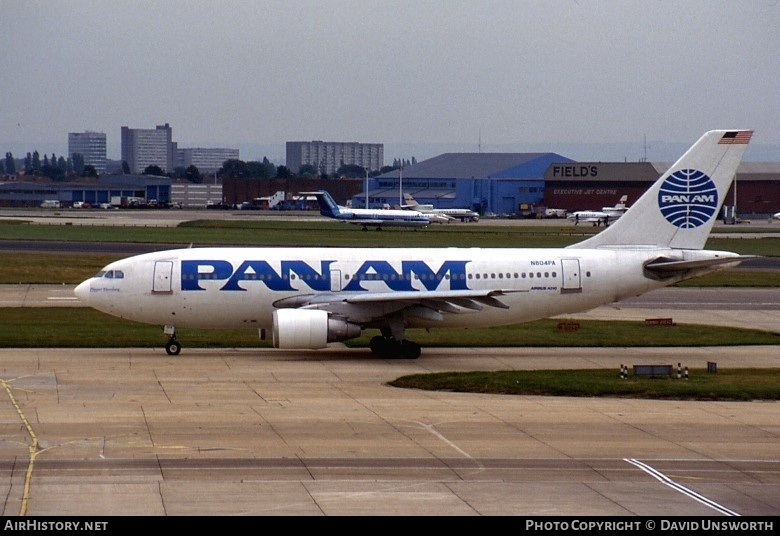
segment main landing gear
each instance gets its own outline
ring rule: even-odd
[[[166,325],[163,330],[165,334],[167,334],[169,338],[165,345],[165,348],[168,355],[179,355],[181,348],[181,344],[177,341],[175,328],[174,326]]]
[[[421,348],[419,344],[408,340],[402,340],[400,341],[388,336],[375,336],[370,341],[369,346],[372,352],[383,358],[394,359],[417,359],[421,353]]]
[[[405,338],[405,324],[403,313],[399,311],[388,318],[385,325],[380,328],[381,335],[373,337],[370,341],[369,347],[373,353],[383,358],[392,359],[417,359],[421,353],[421,346],[418,344]]]

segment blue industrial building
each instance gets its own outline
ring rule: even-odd
[[[155,200],[161,204],[171,203],[171,178],[162,176],[140,175],[104,175],[95,181],[71,182],[12,181],[0,183],[0,206],[9,207],[38,207],[45,201],[59,201],[62,207],[68,207],[79,202],[86,202],[93,206],[111,202],[112,198],[121,197],[130,197],[141,198],[147,201]]]
[[[571,163],[575,161],[554,153],[446,153],[399,170],[395,170],[369,179],[367,190],[353,196],[352,203],[355,207],[365,206],[367,193],[369,206],[375,208],[402,204],[402,193],[410,194],[421,204],[432,204],[437,208],[469,208],[483,214],[506,214],[517,215],[544,203],[545,172],[552,163]]]

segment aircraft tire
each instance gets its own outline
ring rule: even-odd
[[[386,339],[381,336],[375,336],[370,340],[369,347],[373,354],[374,353],[378,355],[382,355],[382,351],[386,343]]]
[[[400,357],[406,359],[418,359],[421,353],[421,349],[420,345],[414,342],[407,340],[405,340],[400,343]]]
[[[419,344],[408,340],[401,341],[397,341],[393,339],[380,336],[374,336],[368,345],[372,352],[380,357],[387,359],[417,359],[421,353],[421,348]]]
[[[181,345],[174,339],[167,341],[165,348],[168,355],[179,355],[181,350]]]

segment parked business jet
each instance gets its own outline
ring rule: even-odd
[[[574,221],[575,225],[584,222],[591,223],[595,226],[605,225],[606,227],[611,222],[621,217],[627,211],[626,203],[627,199],[627,195],[623,195],[615,206],[611,207],[604,207],[599,211],[576,211],[568,214],[567,219]]]
[[[401,207],[407,209],[416,210],[425,214],[432,218],[436,217],[440,218],[439,222],[446,223],[457,220],[464,222],[475,222],[479,220],[479,213],[465,208],[436,208],[431,204],[421,204],[417,202],[411,194],[403,194],[405,204]]]
[[[348,222],[357,225],[362,225],[365,231],[370,226],[379,229],[384,226],[411,227],[417,228],[426,227],[431,223],[431,218],[418,211],[410,211],[399,209],[365,209],[351,208],[338,205],[328,192],[324,190],[310,192],[301,192],[300,195],[306,195],[315,196],[319,204],[320,214],[326,217]]]
[[[363,329],[377,329],[381,333],[370,340],[371,351],[385,358],[418,358],[422,348],[405,337],[409,328],[480,327],[512,324],[587,310],[737,264],[747,258],[731,252],[703,250],[751,135],[751,130],[716,130],[705,133],[616,223],[585,240],[564,248],[345,248],[311,247],[296,248],[216,247],[180,249],[149,253],[113,262],[74,289],[77,297],[92,308],[129,320],[164,326],[167,353],[179,354],[181,347],[176,337],[176,328],[256,328],[261,338],[271,337],[274,347],[286,349],[316,349],[360,336]]]

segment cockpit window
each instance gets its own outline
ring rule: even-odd
[[[116,279],[124,279],[124,272],[121,270],[102,270],[93,277],[97,278]]]

